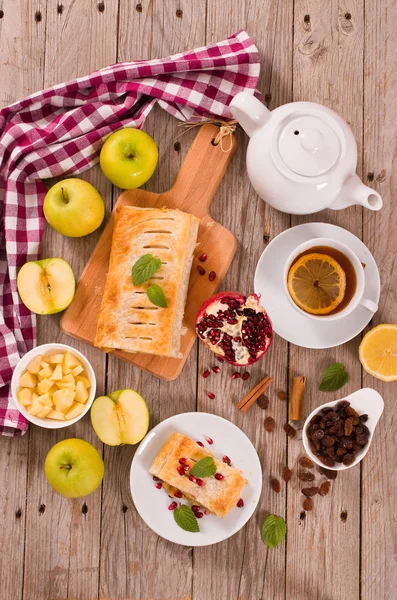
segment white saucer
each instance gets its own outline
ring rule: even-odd
[[[192,412],[177,415],[165,420],[151,430],[138,447],[132,462],[130,474],[130,485],[132,497],[137,511],[145,522],[155,533],[172,542],[188,546],[204,546],[220,542],[230,537],[242,528],[252,515],[258,503],[262,487],[262,471],[257,452],[248,438],[240,429],[230,422],[213,414]],[[172,500],[163,489],[158,490],[148,471],[160,449],[174,431],[182,433],[197,441],[201,441],[220,460],[226,454],[236,468],[241,469],[248,482],[242,492],[244,503],[242,508],[235,507],[224,519],[209,514],[198,520],[200,532],[194,533],[185,531],[176,524],[172,511],[167,510]],[[209,446],[206,440],[207,435],[213,439],[213,445]]]
[[[282,277],[285,263],[289,255],[299,244],[316,237],[327,237],[336,239],[350,247],[365,266],[365,283],[364,296],[378,304],[380,292],[380,280],[377,265],[371,253],[361,240],[350,232],[338,226],[322,223],[309,223],[296,226],[285,231],[276,237],[266,248],[258,262],[255,274],[254,285],[255,292],[261,295],[261,303],[267,311],[271,319],[274,331],[280,336],[290,342],[302,347],[317,349],[331,348],[345,343],[360,333],[370,321],[374,314],[363,307],[359,306],[347,316],[334,321],[324,322],[313,320],[296,311],[285,294]]]

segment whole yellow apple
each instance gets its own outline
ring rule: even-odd
[[[102,223],[105,213],[104,203],[101,196],[94,186],[83,180],[76,178],[70,178],[61,181],[52,186],[45,196],[44,204],[43,208],[45,217],[50,226],[63,235],[70,237],[79,237],[87,235],[96,230]]]
[[[103,173],[113,184],[123,189],[134,189],[140,187],[150,179],[156,167],[158,159],[158,149],[156,144],[152,138],[146,133],[140,130],[132,128],[125,128],[117,131],[110,135],[105,142],[101,150],[100,157],[100,165]]]

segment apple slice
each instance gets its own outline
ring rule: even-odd
[[[17,288],[22,301],[28,309],[35,313],[44,315],[57,313],[65,309],[72,302],[75,291],[75,280],[73,272],[69,264],[61,258],[53,258],[25,263],[20,270],[17,277]]]
[[[145,436],[148,430],[150,414],[146,402],[136,391],[129,389],[112,392],[107,396],[98,397],[94,402],[91,408],[91,422],[94,429],[100,440],[104,443],[111,446],[116,446],[122,444],[136,444]]]

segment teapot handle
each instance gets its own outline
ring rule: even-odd
[[[255,130],[263,126],[266,121],[270,118],[270,111],[254,96],[246,92],[239,92],[232,100],[229,106],[233,117],[237,120],[249,137],[251,137]]]

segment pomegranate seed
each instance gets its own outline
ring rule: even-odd
[[[226,361],[223,360],[225,359],[220,356],[216,356],[217,360],[222,363]]]
[[[196,482],[200,487],[202,487],[206,484],[205,483],[202,479],[198,478],[197,477]]]
[[[155,484],[155,486],[157,489],[161,489],[162,488],[162,484],[159,482]]]
[[[237,503],[237,507],[239,507],[240,508],[244,506],[244,502],[242,498],[240,498]]]
[[[229,465],[231,464],[231,460],[228,456],[224,455],[226,456],[223,456],[222,461],[227,464]]]
[[[183,465],[183,464],[187,463],[187,459],[185,457],[181,457],[178,462]]]
[[[207,255],[208,254],[204,253],[199,257],[199,259],[201,262],[205,262],[207,259]]]
[[[190,475],[189,478],[189,480],[195,483],[197,482],[197,479],[192,475]]]
[[[182,493],[178,490],[177,489],[174,493],[174,497],[181,498],[182,498]]]
[[[219,366],[214,366],[213,365],[212,370],[215,373],[219,373],[221,369],[220,368]]]
[[[213,442],[212,438],[208,437],[206,437],[206,440],[209,445],[212,445],[213,443]]]
[[[250,373],[248,372],[244,372],[242,376],[241,377],[243,381],[244,379],[244,381],[250,378]]]
[[[195,442],[199,445],[199,446],[204,447],[204,444],[200,441]]]
[[[153,481],[158,482],[156,481],[160,481],[160,479],[158,477],[154,476],[153,477]]]
[[[210,371],[208,369],[206,370],[202,373],[202,377],[205,378],[206,378],[210,375]]]
[[[200,265],[197,265],[197,269],[200,275],[204,275],[206,272],[204,268]]]
[[[168,510],[173,511],[177,506],[177,502],[174,501],[168,506]]]
[[[200,511],[196,511],[195,514],[196,518],[201,519],[204,515],[204,513]]]
[[[177,467],[177,470],[178,472],[181,476],[184,475],[185,471],[182,465],[181,465]]]
[[[207,392],[207,396],[211,399],[213,399],[211,400],[215,399],[215,394],[214,394],[211,392]]]
[[[213,271],[210,272],[208,277],[211,282],[215,280],[216,276],[216,273]]]
[[[224,475],[223,475],[220,473],[215,473],[214,477],[218,480],[222,480],[224,479]]]
[[[241,377],[240,373],[236,372],[232,374],[231,379],[233,380],[237,379]]]

